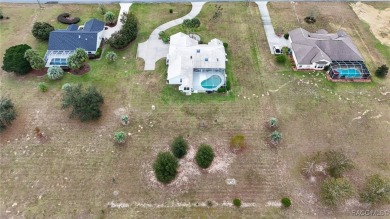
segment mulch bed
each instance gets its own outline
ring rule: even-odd
[[[29,73],[35,76],[44,76],[47,72],[48,68],[43,68],[45,69],[37,70],[32,69]]]
[[[84,63],[82,67],[80,69],[74,70],[72,69],[68,71],[70,73],[74,75],[79,75],[79,76],[87,73],[91,70],[89,64],[85,63]]]

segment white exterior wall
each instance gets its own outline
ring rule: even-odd
[[[100,45],[102,40],[104,37],[104,30],[103,30],[99,32],[97,36],[97,40],[96,51],[98,47],[99,48]],[[95,51],[91,54],[95,54],[97,52]]]

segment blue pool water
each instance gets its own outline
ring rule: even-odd
[[[354,68],[350,68],[346,69],[339,68],[335,70],[339,73],[340,78],[341,76],[345,76],[345,78],[361,78],[361,74],[360,71]]]
[[[213,89],[217,87],[221,84],[222,80],[220,76],[216,75],[214,75],[208,78],[209,79],[204,80],[201,82],[201,86],[206,89]]]

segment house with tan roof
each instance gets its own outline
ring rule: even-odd
[[[169,51],[167,56],[166,63],[168,65],[167,84],[179,86],[179,90],[189,95],[192,93],[213,92],[226,84],[226,76],[225,71],[227,58],[223,42],[217,39],[213,39],[207,44],[199,44],[197,40],[193,39],[184,33],[180,32],[171,36],[170,39]]]

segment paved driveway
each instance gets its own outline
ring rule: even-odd
[[[267,2],[262,2],[256,1],[257,6],[258,5],[260,12],[262,21],[266,35],[270,50],[271,54],[275,54],[272,48],[275,45],[279,45],[277,46],[283,47],[288,46],[286,47],[291,47],[291,43],[282,36],[282,37],[277,36],[275,33],[268,10],[267,6]]]
[[[144,59],[145,63],[144,70],[155,70],[155,62],[167,56],[169,48],[169,44],[164,44],[160,38],[159,40],[159,32],[164,31],[174,26],[181,25],[184,19],[191,19],[197,16],[200,12],[205,2],[192,2],[192,9],[189,14],[182,17],[166,23],[161,25],[154,30],[147,41],[138,44],[137,57]]]
[[[120,30],[123,24],[120,21],[121,18],[123,13],[128,13],[129,11],[130,6],[131,8],[132,3],[120,3],[120,11],[117,19],[117,23],[116,26],[112,27],[110,27],[106,30],[104,32],[104,38],[109,39],[113,33],[114,33]]]

